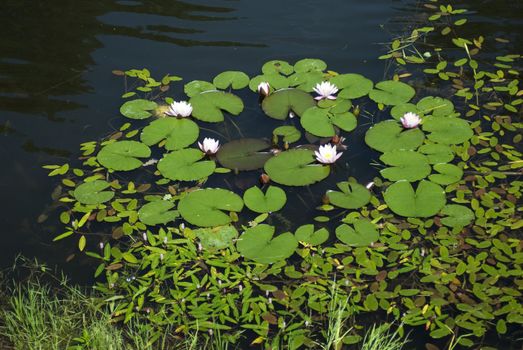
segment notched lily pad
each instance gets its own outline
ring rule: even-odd
[[[340,191],[333,191],[331,190],[326,193],[330,203],[338,207],[349,209],[357,209],[362,207],[370,201],[371,197],[370,191],[362,185],[355,182],[340,182],[336,184]]]
[[[246,73],[239,71],[226,71],[219,74],[213,79],[213,83],[217,88],[222,89],[226,89],[230,87],[233,89],[241,89],[248,86],[250,79]]]
[[[234,226],[228,225],[223,226],[219,226],[210,228],[200,228],[193,231],[200,241],[203,248],[213,250],[217,250],[226,248],[232,245],[234,241],[238,236],[238,232]]]
[[[148,203],[141,207],[138,213],[139,220],[143,223],[147,225],[152,226],[160,224],[167,224],[167,223],[175,220],[180,214],[175,210],[170,210],[175,206],[173,202],[160,200]]]
[[[336,135],[336,131],[335,126],[347,132],[354,130],[357,125],[356,117],[351,112],[337,113],[333,113],[331,109],[328,109],[313,107],[306,110],[301,117],[300,121],[305,130],[314,135],[321,137],[331,137]]]
[[[393,181],[405,180],[412,182],[420,180],[426,177],[430,174],[431,170],[427,157],[420,153],[410,150],[395,150],[384,153],[380,158],[380,160],[391,167],[386,168],[380,171],[381,175],[387,179]]]
[[[327,67],[327,65],[323,60],[317,59],[305,58],[307,59],[302,59],[295,63],[294,68],[295,72],[320,72],[324,71]]]
[[[422,126],[423,130],[430,133],[427,137],[431,141],[444,144],[459,144],[467,141],[473,136],[473,132],[468,122],[462,119],[453,117],[426,117]]]
[[[291,143],[298,141],[301,137],[301,133],[296,127],[292,126],[282,126],[275,128],[273,131],[273,135],[278,136],[282,136],[284,142]]]
[[[123,104],[120,108],[120,113],[126,117],[132,119],[144,119],[149,118],[152,114],[149,112],[153,110],[158,106],[155,102],[143,99],[135,99],[137,100],[128,101]]]
[[[425,136],[423,132],[417,128],[405,130],[395,120],[388,120],[376,124],[367,131],[365,138],[365,142],[372,148],[381,152],[385,152],[399,149],[414,150],[424,143]]]
[[[242,100],[237,96],[233,94],[220,91],[208,91],[192,96],[189,102],[193,108],[192,116],[195,118],[205,122],[220,122],[224,120],[223,110],[233,115],[239,115],[243,110],[244,106]]]
[[[96,181],[86,182],[80,185],[74,190],[73,195],[77,201],[83,204],[88,205],[96,205],[104,203],[110,200],[114,197],[115,193],[112,191],[104,191],[111,186],[108,182],[101,180],[94,180]]]
[[[255,170],[263,167],[266,161],[272,157],[272,153],[268,151],[262,152],[263,150],[267,150],[271,145],[270,143],[262,139],[245,138],[232,141],[223,145],[216,155],[218,161],[223,167],[240,171]]]
[[[282,120],[286,119],[291,111],[297,116],[301,116],[307,109],[316,105],[314,99],[310,94],[298,89],[289,88],[287,89],[278,90],[264,99],[262,103],[262,108],[267,115],[272,118]]]
[[[209,91],[216,90],[216,87],[211,83],[206,81],[196,80],[195,80],[188,83],[184,85],[184,91],[187,96],[192,97],[197,95],[203,92]]]
[[[410,86],[402,82],[389,80],[390,81],[383,81],[376,84],[374,89],[369,92],[369,97],[374,101],[386,105],[396,105],[404,103],[409,102],[415,94],[415,90]]]
[[[454,115],[454,105],[450,100],[438,97],[428,96],[420,100],[417,104],[417,109],[426,115],[431,115],[435,117],[446,117]]]
[[[434,170],[438,172],[438,174],[433,174],[428,177],[432,182],[437,183],[441,185],[448,185],[460,181],[463,176],[463,170],[459,167],[453,164],[439,163],[433,166]]]
[[[454,157],[454,153],[452,149],[448,146],[443,144],[424,144],[417,150],[426,155],[430,164],[445,163],[450,162]]]
[[[316,231],[313,224],[307,224],[301,226],[296,230],[295,234],[295,238],[300,241],[312,246],[316,246],[321,244],[327,241],[329,237],[329,231],[325,228],[321,228]]]
[[[132,170],[142,166],[142,161],[137,158],[145,158],[150,157],[151,151],[149,147],[141,142],[133,141],[118,141],[105,145],[99,152],[97,156],[98,162],[103,166],[109,169],[124,171]]]
[[[406,113],[414,113],[420,117],[422,118],[423,117],[423,113],[422,113],[418,110],[417,106],[411,103],[404,103],[393,106],[391,110],[391,116],[395,119],[399,121]]]
[[[288,75],[292,74],[294,70],[293,66],[288,63],[288,62],[280,60],[273,60],[266,62],[262,67],[262,72],[265,74],[279,74]]]
[[[264,224],[261,224],[247,229],[239,238],[237,244],[237,249],[244,257],[260,263],[269,264],[283,260],[291,256],[298,246],[298,242],[292,233],[286,232],[274,237],[275,227]]]
[[[422,180],[418,185],[416,191],[408,181],[399,181],[389,186],[384,194],[385,201],[391,210],[397,214],[406,217],[430,217],[436,215],[446,203],[445,191],[438,185],[430,181]]]
[[[245,205],[251,210],[258,213],[265,213],[274,212],[282,209],[286,202],[287,198],[285,192],[281,188],[274,186],[269,186],[264,194],[261,189],[256,186],[254,186],[245,191],[243,198]]]
[[[373,86],[373,82],[361,75],[357,74],[341,74],[330,78],[329,81],[338,87],[340,91],[338,94],[339,98],[353,99],[358,98],[365,96],[372,90]]]
[[[328,176],[330,172],[330,167],[317,164],[312,164],[315,160],[313,151],[306,149],[296,149],[285,151],[270,159],[265,164],[264,169],[271,179],[274,182],[290,186],[305,186],[322,180]]]
[[[249,87],[252,91],[257,92],[258,85],[263,82],[268,82],[273,90],[283,89],[289,87],[289,82],[288,78],[277,73],[267,74],[259,75],[251,79],[249,83]]]
[[[165,139],[165,149],[170,150],[176,150],[184,148],[194,143],[197,139],[199,135],[199,126],[191,120],[186,118],[175,118],[167,117],[165,118],[157,119],[144,128],[140,136],[141,141],[145,144],[149,146],[156,144]]]
[[[337,227],[335,232],[338,239],[344,243],[351,246],[360,247],[368,246],[372,243],[377,241],[379,237],[379,234],[374,224],[368,220],[364,219],[357,219],[352,226],[345,224],[343,224]]]
[[[201,160],[205,155],[203,152],[197,149],[182,149],[165,155],[158,163],[158,169],[162,175],[166,178],[177,181],[195,181],[207,177],[213,173],[216,167],[215,162],[210,160],[202,161]]]
[[[474,220],[475,216],[473,211],[467,207],[462,205],[452,204],[448,204],[441,210],[440,214],[446,217],[440,218],[440,222],[445,225],[453,228],[457,227],[462,228],[470,224]]]
[[[295,87],[306,92],[312,92],[314,87],[319,83],[324,82],[324,76],[322,72],[314,71],[309,72],[297,72],[292,75],[288,78],[289,86]]]

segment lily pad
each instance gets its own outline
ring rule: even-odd
[[[380,160],[391,167],[386,168],[380,171],[381,175],[387,179],[393,181],[405,180],[412,182],[420,180],[426,177],[432,172],[427,157],[420,153],[410,150],[394,150],[384,153],[380,158]]]
[[[439,163],[433,166],[434,170],[440,174],[433,174],[428,177],[432,182],[437,183],[441,185],[448,185],[460,181],[463,176],[463,170],[459,167],[453,164]]]
[[[410,86],[404,83],[397,81],[390,81],[383,81],[376,84],[374,89],[369,92],[369,97],[374,101],[386,105],[396,105],[404,103],[409,102],[415,94],[415,90]]]
[[[297,72],[292,75],[288,78],[289,82],[289,86],[296,87],[301,90],[308,92],[312,92],[314,87],[319,83],[324,82],[324,76],[322,72],[314,71],[309,72]]]
[[[223,110],[233,115],[239,115],[243,110],[244,106],[242,100],[237,96],[233,94],[220,91],[208,91],[192,96],[189,102],[193,108],[192,116],[195,118],[205,122],[220,122],[224,120]]]
[[[329,231],[325,228],[321,228],[315,231],[313,223],[300,226],[295,233],[295,238],[299,241],[307,243],[308,245],[315,246],[319,245],[327,241],[329,237]]]
[[[284,142],[291,143],[298,141],[301,137],[301,133],[296,127],[292,126],[282,126],[275,128],[273,131],[273,135],[278,136],[282,136]]]
[[[213,84],[218,88],[222,89],[226,89],[230,87],[233,89],[241,89],[248,86],[250,80],[248,76],[244,72],[238,71],[226,71],[217,75],[213,80]]]
[[[111,186],[108,182],[101,180],[94,180],[96,181],[86,182],[80,185],[74,190],[73,195],[77,201],[83,204],[88,205],[96,205],[101,204],[110,200],[114,197],[115,193],[112,191],[103,191]]]
[[[467,141],[473,136],[473,132],[468,122],[462,119],[453,117],[427,117],[422,125],[423,130],[431,133],[426,137],[430,140],[438,143],[449,144],[459,144]]]
[[[391,210],[397,214],[406,217],[430,217],[436,215],[446,203],[445,191],[438,185],[426,180],[422,180],[415,191],[412,186],[408,181],[399,181],[389,186],[384,194],[385,201]]]
[[[423,132],[417,128],[413,129],[405,130],[395,120],[388,120],[376,124],[367,131],[365,138],[366,143],[372,148],[381,152],[385,152],[400,149],[411,149],[413,150],[419,147],[423,143],[425,136]]]
[[[190,192],[181,199],[178,206],[178,209],[182,217],[191,224],[202,227],[208,227],[226,225],[232,221],[231,217],[223,211],[241,212],[243,206],[243,202],[240,196],[230,191],[221,188],[211,189],[207,188]]]
[[[205,81],[197,80],[195,80],[188,83],[184,85],[184,91],[187,96],[192,97],[197,95],[203,92],[216,90],[216,88],[212,83]]]
[[[179,215],[178,211],[174,210],[170,210],[176,205],[169,201],[159,200],[148,203],[141,207],[138,213],[139,220],[143,223],[147,225],[152,226],[160,224],[166,224],[170,222],[175,220]]]
[[[415,105],[411,103],[402,103],[404,104],[399,104],[392,107],[391,112],[391,116],[395,119],[399,121],[405,114],[410,112],[413,113],[417,114],[418,116],[423,117],[423,112],[422,114]]]
[[[371,197],[370,191],[365,187],[355,182],[340,182],[336,184],[340,191],[335,191],[329,190],[326,194],[328,198],[330,203],[338,207],[349,209],[357,209],[362,207],[370,201]]]
[[[307,59],[302,59],[295,63],[294,68],[295,72],[311,72],[313,71],[320,72],[324,71],[327,67],[327,65],[323,60],[317,59],[305,58]]]
[[[314,99],[310,94],[298,89],[289,88],[287,89],[278,90],[264,99],[262,103],[262,108],[267,115],[272,118],[282,120],[286,119],[291,111],[298,116],[301,116],[307,109],[316,105]]]
[[[243,198],[245,205],[251,210],[258,213],[265,213],[274,212],[282,209],[285,204],[287,200],[286,196],[285,191],[278,187],[273,186],[269,186],[264,194],[261,189],[256,186],[254,186],[245,191]]]
[[[357,219],[352,226],[346,225],[348,224],[343,224],[337,227],[335,232],[338,239],[344,243],[351,246],[360,247],[368,246],[372,243],[377,241],[379,237],[379,234],[374,224],[368,220],[364,219]]]
[[[357,74],[341,74],[330,78],[330,82],[337,86],[340,91],[338,94],[339,98],[353,99],[362,97],[367,95],[373,88],[373,82],[361,75]]]
[[[239,237],[237,244],[238,251],[245,257],[259,263],[270,264],[283,260],[291,256],[298,246],[298,242],[292,233],[288,232],[279,235],[273,238],[275,230],[275,227],[264,224],[261,224],[248,229]]]
[[[140,136],[141,141],[145,144],[149,146],[156,144],[165,139],[165,148],[168,150],[176,150],[184,148],[194,143],[197,139],[199,135],[199,126],[191,120],[186,118],[177,119],[177,118],[166,117],[166,118],[157,119],[144,128]]]
[[[322,180],[328,176],[330,172],[330,167],[317,164],[312,164],[315,160],[313,151],[306,149],[296,149],[285,151],[270,159],[266,162],[264,167],[265,171],[274,182],[290,186],[305,186]]]
[[[426,155],[430,164],[445,163],[450,162],[454,157],[454,153],[452,149],[448,146],[443,144],[426,144],[419,147],[418,151]]]
[[[103,147],[99,152],[97,156],[97,159],[100,164],[109,169],[124,171],[132,170],[142,166],[142,161],[137,158],[145,158],[150,157],[151,151],[149,147],[141,142],[133,141],[117,141],[109,144]]]
[[[257,92],[258,85],[263,82],[268,82],[273,89],[276,90],[290,87],[289,86],[289,82],[287,77],[281,75],[276,73],[268,74],[259,75],[251,79],[249,83],[249,87],[252,91]]]
[[[292,74],[294,70],[293,66],[288,63],[288,62],[280,60],[273,60],[266,62],[262,67],[262,72],[265,74],[281,74],[288,75]]]
[[[158,163],[157,167],[161,174],[166,178],[177,181],[195,181],[207,177],[213,173],[216,166],[214,161],[207,160],[205,161],[200,161],[205,155],[203,152],[197,149],[182,149],[165,155]]]
[[[203,248],[213,250],[226,248],[232,245],[234,241],[238,236],[238,232],[234,226],[228,225],[223,226],[219,226],[210,228],[200,228],[193,231],[197,237],[198,237]]]
[[[123,104],[120,108],[120,113],[126,117],[132,119],[144,119],[148,118],[152,115],[149,111],[153,110],[158,107],[155,102],[143,99],[135,99],[137,100],[128,101]]]
[[[445,117],[450,116],[454,114],[454,104],[449,100],[438,97],[428,96],[420,100],[417,104],[417,109],[426,115],[430,114],[435,117]]]
[[[263,167],[267,160],[273,156],[270,151],[260,152],[267,149],[271,146],[270,143],[262,139],[245,138],[232,141],[223,145],[216,155],[218,161],[223,167],[239,171],[252,170],[258,169]]]
[[[339,113],[332,113],[330,109],[326,109],[315,107],[313,107],[308,109],[304,112],[300,121],[305,130],[314,135],[321,137],[328,137],[336,135],[336,131],[334,125],[341,129],[348,132],[354,130],[357,125],[356,117],[351,112]]]
[[[462,228],[470,224],[474,220],[475,216],[473,211],[467,207],[462,205],[452,204],[448,204],[441,210],[440,214],[446,216],[440,219],[440,222],[445,225],[451,227],[457,227]]]

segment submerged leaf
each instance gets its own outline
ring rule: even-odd
[[[267,149],[271,146],[270,143],[262,139],[245,138],[232,141],[223,145],[216,155],[217,159],[222,166],[230,169],[242,171],[251,170],[262,168],[267,160],[273,156],[270,151],[260,152]]]

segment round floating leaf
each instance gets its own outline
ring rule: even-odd
[[[391,114],[393,118],[399,121],[405,114],[410,112],[413,113],[417,114],[418,116],[423,117],[423,113],[421,113],[415,105],[411,103],[402,103],[404,104],[399,104],[391,108]]]
[[[441,218],[440,222],[445,225],[451,227],[458,227],[462,228],[468,225],[473,221],[475,217],[474,212],[467,207],[462,205],[450,204],[446,205],[439,214],[447,216],[442,218]]]
[[[385,202],[393,212],[399,215],[407,217],[428,217],[436,215],[446,203],[445,191],[438,185],[429,181],[422,180],[415,191],[410,183],[406,181],[399,181],[389,186],[384,195]]]
[[[348,245],[359,247],[367,246],[374,242],[378,241],[379,235],[374,224],[367,220],[363,219],[358,219],[354,222],[353,227],[346,224],[342,224],[336,228],[336,235],[339,240]]]
[[[441,144],[426,144],[419,147],[418,151],[426,155],[430,164],[445,163],[450,162],[454,157],[453,150],[449,146]]]
[[[418,110],[427,115],[431,114],[436,117],[444,117],[451,116],[454,112],[454,104],[449,100],[438,97],[428,96],[420,100],[416,105]]]
[[[293,66],[288,63],[288,62],[280,60],[271,60],[273,61],[266,62],[262,67],[262,72],[265,74],[281,74],[288,75],[292,74],[294,70]]]
[[[177,119],[177,118],[166,117],[166,118],[157,119],[144,128],[140,136],[141,141],[145,144],[149,146],[156,144],[165,139],[165,148],[168,150],[176,150],[184,148],[192,144],[197,140],[199,133],[199,126],[191,120],[186,118]]]
[[[329,231],[325,228],[321,228],[315,231],[313,223],[300,226],[295,233],[295,238],[299,241],[306,243],[312,246],[316,246],[321,244],[328,240],[329,236]]]
[[[216,90],[216,87],[212,84],[211,83],[206,81],[195,80],[188,83],[184,86],[184,91],[187,96],[192,97],[197,95],[203,92],[209,91]]]
[[[272,157],[272,152],[261,152],[262,150],[266,150],[271,146],[269,142],[259,139],[244,138],[244,139],[235,140],[225,144],[221,147],[216,155],[217,159],[222,166],[230,169],[242,171],[247,170],[253,170],[262,168],[267,160]]]
[[[473,133],[469,123],[465,120],[453,117],[427,117],[422,125],[423,130],[431,133],[427,136],[429,140],[439,143],[448,144],[459,144],[468,140],[472,137]]]
[[[349,99],[353,99],[362,97],[368,94],[372,90],[373,86],[373,82],[361,75],[357,74],[341,74],[331,78],[329,81],[338,87],[339,90],[342,90],[338,93],[338,97]]]
[[[307,109],[316,105],[313,97],[309,94],[301,90],[295,89],[282,89],[284,90],[279,90],[268,96],[262,101],[262,108],[267,115],[275,119],[285,120],[291,111],[300,117]]]
[[[287,198],[284,190],[278,187],[273,186],[269,186],[265,194],[258,187],[254,186],[245,191],[243,198],[245,205],[251,210],[258,213],[265,213],[274,212],[280,210],[285,205]]]
[[[297,72],[288,78],[289,80],[289,85],[295,87],[299,89],[307,92],[311,92],[316,85],[324,80],[323,73],[315,71],[309,72]]]
[[[320,72],[324,71],[327,67],[327,64],[323,61],[319,59],[315,59],[307,58],[299,61],[295,63],[294,68],[295,72],[310,72],[315,71]]]
[[[226,89],[230,87],[233,89],[241,89],[248,86],[250,80],[248,76],[244,72],[238,71],[226,71],[217,75],[213,80],[213,84],[218,88],[222,89]]]
[[[174,203],[167,201],[160,200],[158,201],[150,202],[141,207],[138,213],[139,220],[143,223],[150,226],[161,224],[166,224],[175,220],[179,215],[178,211],[173,210],[169,210],[174,207]]]
[[[228,247],[232,245],[234,240],[238,237],[238,232],[234,226],[228,225],[223,226],[219,226],[210,228],[200,228],[193,231],[199,239],[202,246],[207,249],[223,249]]]
[[[77,201],[83,204],[90,205],[96,205],[101,204],[110,200],[114,197],[115,193],[112,191],[103,191],[111,186],[108,182],[101,180],[94,180],[96,181],[87,182],[80,185],[74,190],[73,195]]]
[[[371,195],[368,189],[360,184],[353,182],[340,182],[336,184],[340,191],[333,191],[331,190],[326,193],[330,203],[338,207],[349,209],[357,209],[362,207],[368,203],[371,199]]]
[[[369,92],[369,97],[376,102],[386,105],[396,105],[404,103],[410,101],[415,94],[415,90],[410,86],[402,82],[394,81],[388,80],[390,81],[383,81],[376,84],[374,89]]]
[[[335,126],[345,131],[350,131],[354,130],[357,124],[356,117],[351,112],[339,113],[332,113],[330,109],[326,109],[315,107],[313,107],[306,110],[301,117],[300,121],[305,130],[314,135],[321,137],[328,137],[336,135]]]
[[[437,183],[443,185],[448,185],[460,181],[463,175],[463,170],[459,167],[455,165],[451,164],[442,163],[438,163],[433,166],[434,170],[440,174],[433,174],[428,177],[432,182]]]
[[[330,167],[316,164],[312,164],[315,160],[313,151],[306,149],[295,149],[293,150],[285,151],[270,159],[266,162],[264,167],[265,171],[273,181],[284,185],[293,186],[305,186],[322,180],[328,176],[330,171]]]
[[[205,122],[220,122],[224,120],[223,110],[233,115],[237,115],[241,113],[244,107],[242,100],[238,96],[221,91],[208,91],[192,96],[189,102],[190,102],[193,108],[192,116],[195,118]]]
[[[157,168],[164,177],[172,180],[187,181],[195,181],[207,177],[213,173],[216,166],[214,161],[200,161],[205,155],[203,152],[197,149],[182,149],[165,155],[158,163]]]
[[[287,77],[281,75],[276,73],[268,74],[259,75],[251,79],[249,83],[249,87],[252,91],[257,92],[258,85],[262,82],[268,82],[272,88],[272,89],[276,90],[290,87],[289,86],[289,82]]]
[[[278,136],[282,136],[284,142],[291,143],[298,141],[301,137],[301,133],[296,127],[292,126],[282,126],[275,128],[273,131],[273,135]]]
[[[181,199],[178,206],[178,209],[182,217],[191,224],[202,227],[208,227],[226,225],[232,221],[231,217],[223,211],[241,212],[243,206],[243,202],[240,196],[228,190],[218,188],[216,189],[203,189],[190,192]]]
[[[155,102],[143,99],[135,99],[137,100],[128,101],[123,104],[120,108],[120,113],[126,117],[132,119],[145,119],[153,115],[149,111],[153,110],[158,107]]]
[[[385,152],[400,149],[415,149],[421,145],[425,138],[424,133],[417,128],[405,130],[394,120],[388,120],[376,124],[367,131],[365,138],[366,143],[372,148],[381,152]]]
[[[430,174],[431,170],[427,157],[420,153],[410,150],[395,150],[384,153],[380,158],[380,160],[391,167],[380,170],[381,175],[387,179],[393,181],[406,180],[410,182],[421,180]]]
[[[100,164],[109,169],[125,171],[132,170],[140,167],[143,163],[138,158],[145,158],[150,157],[151,151],[149,147],[141,142],[133,141],[117,141],[109,144],[103,147],[98,153],[97,158]]]
[[[275,231],[275,227],[264,224],[261,224],[248,229],[238,238],[237,247],[238,251],[245,257],[259,263],[270,264],[283,260],[291,256],[298,246],[298,242],[292,233],[288,232],[281,234],[274,238],[273,237]]]
[[[317,105],[321,108],[325,108],[329,109],[331,113],[343,113],[348,112],[351,106],[352,106],[352,102],[349,100],[341,98],[337,98],[336,100],[323,99],[319,101],[318,101]]]

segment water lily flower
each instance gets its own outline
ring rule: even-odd
[[[168,110],[165,113],[168,115],[176,117],[187,117],[191,115],[193,109],[190,103],[189,103],[185,101],[180,101],[178,102],[174,102],[170,105]]]
[[[320,100],[325,99],[335,100],[336,96],[333,95],[338,92],[338,88],[333,84],[329,82],[325,81],[321,83],[318,83],[313,89],[319,96],[315,97],[316,100]]]
[[[219,141],[211,138],[204,138],[203,143],[198,142],[199,148],[205,153],[209,155],[211,155],[217,153],[220,147]]]
[[[412,128],[416,128],[420,123],[421,122],[421,118],[416,114],[412,112],[406,112],[403,117],[400,118],[402,124],[404,128],[408,128],[408,129]]]
[[[336,146],[337,145],[331,145],[330,143],[322,146],[320,146],[318,151],[315,151],[316,158],[318,162],[325,164],[331,164],[333,163],[340,158],[343,153],[344,152],[337,153]]]
[[[270,84],[267,82],[262,82],[258,85],[257,89],[258,93],[262,96],[268,96],[270,93]]]

